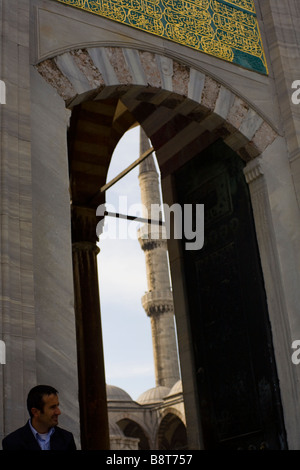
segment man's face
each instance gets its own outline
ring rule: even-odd
[[[58,425],[58,417],[61,413],[59,406],[58,396],[54,394],[49,395],[43,395],[44,406],[42,411],[35,408],[32,409],[33,417],[33,424],[36,429],[40,432],[47,432],[54,426]]]

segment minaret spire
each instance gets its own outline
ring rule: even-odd
[[[155,372],[156,386],[162,386],[171,387],[180,379],[177,351],[174,315],[173,298],[171,287],[167,254],[167,241],[162,236],[153,238],[147,225],[143,225],[139,230],[138,236],[141,247],[145,253],[148,291],[142,298],[142,305],[151,320],[152,337]],[[151,218],[151,204],[156,204],[161,205],[161,200],[159,186],[159,178],[154,159],[151,154],[139,165],[139,180],[141,191],[141,198],[146,218]],[[140,149],[141,155],[150,148],[149,140],[141,127],[140,130]]]

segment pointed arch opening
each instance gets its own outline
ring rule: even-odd
[[[141,217],[142,213],[140,189],[138,179],[138,166],[106,191],[106,208],[112,215],[105,218],[104,226],[98,244],[100,251],[98,258],[98,266],[101,310],[107,382],[118,386],[127,391],[134,400],[144,391],[148,388],[153,387],[155,382],[150,323],[142,306],[141,299],[147,289],[145,258],[138,241],[138,229],[141,223],[112,216],[120,214],[126,216]],[[111,161],[107,177],[107,182],[111,181],[125,168],[138,158],[140,150],[140,130],[138,125],[127,131],[116,146]]]

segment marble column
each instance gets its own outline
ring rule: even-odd
[[[82,450],[109,450],[109,433],[105,375],[100,307],[97,266],[97,256],[99,249],[96,244],[97,240],[96,231],[96,213],[94,209],[79,207],[72,207],[72,242],[74,287],[77,345],[78,363],[81,442]]]
[[[300,235],[299,212],[288,160],[288,155],[284,138],[278,137],[260,157],[249,162],[244,170],[246,180],[249,186],[263,273],[268,305],[277,370],[280,386],[281,399],[289,448],[291,450],[299,449],[300,440],[298,431],[300,426],[299,418],[300,414],[299,407],[300,400],[299,393],[300,370],[292,362],[291,357],[292,351],[292,341],[300,338],[300,326],[299,313],[300,296],[298,287],[300,282],[299,269],[300,265],[299,246]]]

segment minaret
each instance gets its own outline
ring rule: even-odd
[[[161,236],[163,227],[156,225],[156,233],[153,234],[153,224],[150,231],[149,225],[145,224],[138,230],[138,237],[141,247],[145,253],[147,280],[148,291],[142,298],[142,305],[151,320],[153,350],[156,386],[162,386],[171,387],[180,379],[177,351],[174,315],[173,298],[171,287],[167,253],[167,240]],[[139,166],[139,181],[141,192],[141,198],[144,211],[143,217],[151,218],[151,204],[161,205],[159,185],[159,178],[153,156],[149,155]],[[149,141],[141,127],[140,130],[140,153],[141,155],[150,148]]]

